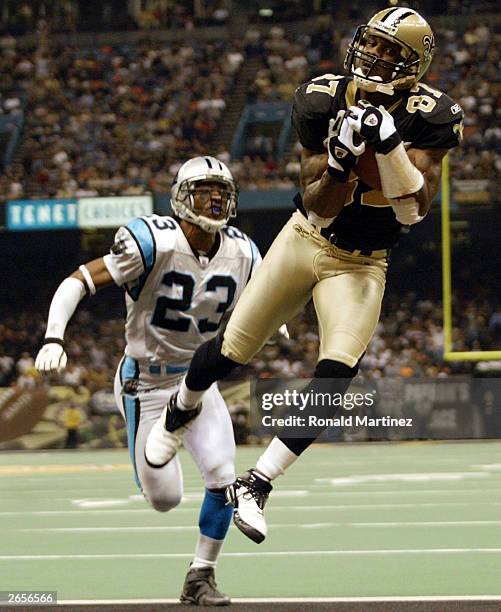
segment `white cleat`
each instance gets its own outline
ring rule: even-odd
[[[256,471],[251,469],[245,473],[226,489],[226,496],[229,503],[233,504],[234,508],[234,523],[240,531],[256,543],[261,543],[265,538],[267,534],[267,527],[264,515],[264,507],[267,501],[269,494],[273,488],[270,482],[260,477]]]
[[[155,468],[160,468],[166,465],[177,453],[182,443],[183,435],[188,429],[192,422],[200,412],[202,407],[198,406],[190,410],[180,410],[177,406],[177,393],[172,395],[163,411],[161,416],[153,426],[147,438],[144,453],[147,464]]]

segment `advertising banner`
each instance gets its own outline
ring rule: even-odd
[[[7,230],[13,231],[48,230],[71,229],[77,228],[78,216],[77,211],[78,207],[76,199],[60,199],[56,200],[19,200],[7,202]]]
[[[126,224],[134,218],[139,216],[152,214],[153,210],[153,201],[150,195],[142,196],[106,197],[98,197],[80,198],[78,208],[78,227],[85,229],[88,228],[111,228]]]

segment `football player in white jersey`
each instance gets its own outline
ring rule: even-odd
[[[61,283],[51,302],[45,340],[36,360],[36,366],[41,373],[61,371],[68,361],[63,347],[65,329],[79,302],[87,293],[92,295],[100,288],[113,283],[125,288],[127,312],[125,331],[126,349],[115,379],[115,395],[118,406],[127,423],[128,444],[137,484],[152,507],[161,512],[169,511],[180,503],[183,490],[181,466],[178,458],[164,465],[145,459],[145,446],[148,435],[162,414],[161,425],[155,435],[172,437],[177,446],[183,441],[203,476],[206,489],[199,520],[200,531],[194,558],[185,581],[180,601],[198,605],[228,605],[231,599],[218,590],[214,578],[214,569],[231,520],[232,509],[226,502],[224,491],[235,479],[234,465],[235,447],[231,420],[226,405],[215,383],[206,393],[200,407],[185,412],[167,407],[197,347],[217,334],[225,314],[231,311],[261,258],[257,247],[243,232],[225,225],[236,213],[238,191],[230,171],[223,163],[212,157],[196,157],[186,162],[180,169],[172,187],[171,204],[176,218],[153,215],[135,219],[117,231],[110,254],[83,265]]]

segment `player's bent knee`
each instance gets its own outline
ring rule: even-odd
[[[154,510],[164,513],[169,511],[173,509],[180,504],[182,498],[182,494],[169,494],[165,495],[155,495],[150,497],[146,496],[147,500]]]
[[[267,336],[257,337],[241,330],[238,327],[231,326],[231,321],[226,329],[222,341],[221,352],[223,356],[241,365],[247,364],[265,343]]]
[[[314,375],[317,378],[337,378],[352,379],[358,372],[359,366],[358,362],[353,368],[341,362],[328,359],[323,359],[317,363]]]
[[[221,461],[204,466],[203,472],[205,485],[207,489],[214,490],[214,489],[223,488],[235,480],[235,473],[233,461],[227,461],[223,462]]]

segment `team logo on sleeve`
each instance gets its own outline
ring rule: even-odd
[[[133,396],[137,394],[139,384],[139,380],[137,379],[129,379],[124,382],[121,393],[123,395],[129,395]]]

